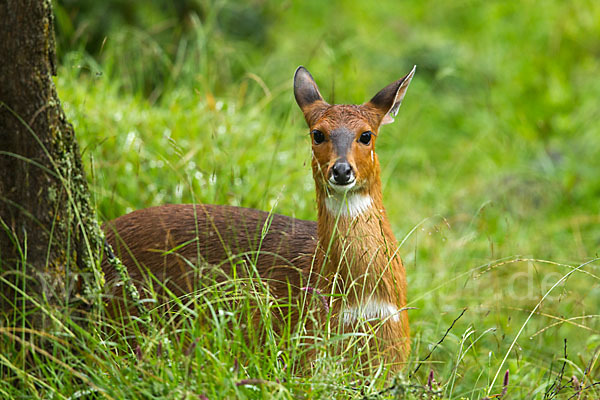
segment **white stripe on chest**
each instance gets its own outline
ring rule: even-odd
[[[341,216],[354,218],[362,214],[370,208],[372,204],[372,199],[369,195],[355,194],[348,194],[346,198],[335,195],[325,198],[325,204],[329,213],[335,216],[339,213]]]
[[[342,319],[344,324],[351,324],[358,321],[365,321],[377,319],[387,319],[397,323],[400,320],[398,308],[393,304],[388,302],[377,300],[369,300],[368,302],[350,307],[347,308],[342,311]]]

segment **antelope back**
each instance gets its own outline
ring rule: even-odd
[[[230,276],[232,266],[236,266],[236,274],[243,276],[245,268],[255,265],[260,276],[275,281],[289,282],[294,288],[302,287],[303,272],[312,266],[317,241],[316,223],[251,209],[229,206],[178,204],[171,204],[134,211],[104,224],[106,239],[127,269],[133,281],[142,289],[150,283],[150,273],[177,295],[191,293],[198,288],[198,278],[211,276],[218,280],[223,280]],[[105,259],[102,264],[109,289],[113,295],[121,296],[117,284],[121,281],[118,273]]]

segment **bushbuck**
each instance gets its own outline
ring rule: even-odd
[[[197,288],[197,280],[207,279],[209,274],[223,280],[231,275],[233,266],[241,260],[252,264],[273,297],[289,302],[290,296],[321,296],[326,303],[320,309],[321,319],[341,328],[343,332],[374,332],[378,356],[395,370],[400,369],[410,350],[409,327],[406,305],[406,278],[397,243],[383,205],[379,161],[374,149],[381,125],[392,123],[416,69],[381,90],[369,101],[360,105],[330,105],[323,98],[309,71],[300,65],[294,74],[294,95],[308,125],[312,149],[312,172],[315,183],[318,218],[316,223],[241,207],[197,204],[164,205],[135,211],[104,224],[107,241],[125,266],[133,282],[141,289],[152,280],[159,282],[177,295],[185,295]],[[114,297],[123,296],[117,288],[122,277],[106,259],[102,266]],[[291,312],[292,325],[296,324],[299,312]],[[199,275],[197,266],[204,266]]]

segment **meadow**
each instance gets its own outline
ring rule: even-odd
[[[317,219],[308,130],[292,95],[293,70],[300,64],[310,69],[327,101],[338,103],[361,103],[417,65],[417,71],[394,124],[382,128],[376,147],[382,168],[384,200],[407,271],[413,349],[404,373],[392,378],[383,369],[366,376],[354,363],[327,356],[305,375],[294,362],[296,339],[246,343],[241,328],[230,330],[231,322],[243,317],[243,309],[218,313],[218,297],[241,289],[235,285],[202,293],[214,318],[211,327],[198,325],[192,313],[176,328],[194,339],[191,343],[173,341],[173,321],[152,313],[154,329],[133,326],[122,336],[135,335],[137,344],[103,336],[103,330],[83,332],[65,322],[78,340],[55,334],[60,347],[54,362],[29,370],[2,356],[2,367],[21,372],[24,388],[19,397],[72,398],[447,398],[600,398],[600,123],[600,3],[592,1],[424,1],[420,2],[222,1],[128,4],[60,1],[56,5],[60,67],[55,82],[66,114],[75,127],[100,221],[106,221],[136,209],[167,203],[200,203],[241,205],[304,219]],[[18,397],[5,382],[0,387],[3,396]]]

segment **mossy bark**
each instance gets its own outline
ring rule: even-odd
[[[0,158],[0,310],[4,312],[5,322],[21,310],[25,310],[33,306],[37,300],[53,306],[73,308],[74,303],[92,305],[97,301],[103,281],[96,262],[102,248],[102,235],[93,209],[90,204],[90,196],[73,127],[67,120],[60,104],[52,77],[56,74],[54,28],[51,0],[5,0],[0,3]]]

